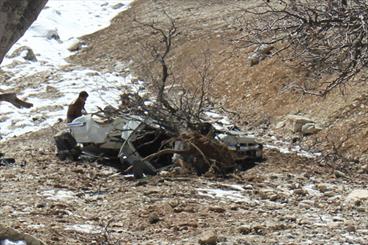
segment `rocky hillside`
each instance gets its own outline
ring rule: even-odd
[[[258,65],[251,66],[248,57],[252,50],[247,49],[244,40],[246,34],[243,24],[239,19],[243,13],[241,9],[255,5],[258,1],[210,1],[206,0],[196,1],[164,1],[136,0],[129,10],[116,17],[109,28],[85,37],[88,47],[72,58],[73,62],[103,70],[114,71],[119,71],[121,63],[130,64],[131,70],[140,78],[144,80],[150,79],[142,70],[142,65],[147,57],[141,41],[146,40],[153,34],[138,26],[134,19],[145,23],[165,21],[163,10],[176,20],[176,25],[180,34],[174,39],[170,59],[170,64],[177,80],[188,84],[196,82],[195,71],[192,60],[201,59],[204,50],[209,52],[212,64],[211,71],[216,77],[211,85],[211,96],[219,104],[238,114],[233,119],[251,128],[262,126],[267,132],[274,131],[287,139],[297,138],[308,148],[315,148],[327,153],[336,152],[350,160],[367,162],[368,144],[365,139],[368,134],[366,121],[368,110],[366,98],[368,93],[368,88],[357,78],[353,83],[342,90],[338,90],[323,98],[298,94],[287,89],[290,82],[307,80],[305,72],[288,66],[282,62],[277,56],[267,58]],[[318,134],[307,137],[292,133],[287,129],[280,127],[280,122],[284,121],[290,114],[304,116],[316,122],[323,129]]]

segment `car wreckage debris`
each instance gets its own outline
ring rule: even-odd
[[[101,119],[101,113],[104,114],[104,110],[100,109],[100,112],[93,115],[84,115],[68,123],[70,132],[61,132],[54,136],[57,149],[56,155],[59,159],[76,161],[81,159],[98,160],[102,158],[117,161],[119,165],[118,169],[125,173],[132,173],[135,178],[141,178],[147,175],[155,175],[162,169],[167,169],[172,166],[179,167],[183,173],[193,172],[199,175],[210,173],[223,176],[235,170],[245,170],[252,167],[255,163],[262,160],[262,144],[258,143],[256,138],[238,130],[219,129],[212,123],[205,121],[201,121],[188,127],[180,128],[184,123],[172,117],[165,117],[163,113],[151,116],[150,111],[157,111],[157,108],[145,108],[141,99],[138,101],[140,110],[129,110],[135,106],[128,103],[126,97],[122,97],[124,109],[109,109]]]

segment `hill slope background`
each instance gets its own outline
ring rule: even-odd
[[[244,39],[245,34],[244,27],[241,21],[237,21],[243,14],[241,9],[256,5],[257,1],[208,1],[204,0],[198,1],[146,1],[138,0],[133,3],[131,8],[114,19],[110,27],[97,33],[84,37],[88,47],[76,56],[72,57],[72,61],[99,69],[112,71],[116,70],[114,66],[117,62],[124,62],[129,65],[134,74],[144,80],[150,80],[142,70],[142,64],[146,64],[141,40],[149,39],[150,33],[138,26],[134,19],[147,23],[165,21],[163,10],[169,15],[176,20],[179,34],[174,40],[169,60],[176,79],[188,83],[195,82],[195,71],[191,61],[201,58],[203,49],[210,53],[213,72],[217,77],[211,85],[211,94],[216,102],[230,110],[239,113],[234,119],[243,126],[256,127],[261,126],[279,133],[284,136],[289,134],[287,130],[274,128],[289,114],[303,115],[311,118],[321,124],[323,129],[318,135],[302,138],[302,143],[309,147],[315,147],[326,152],[331,150],[334,146],[340,146],[338,150],[340,154],[351,160],[367,162],[368,158],[368,143],[365,139],[368,135],[367,119],[368,111],[368,87],[358,78],[342,91],[338,89],[324,98],[302,95],[286,89],[291,82],[307,80],[307,75],[302,71],[288,66],[282,62],[278,56],[271,57],[254,66],[250,66],[248,58],[250,50],[246,46]]]

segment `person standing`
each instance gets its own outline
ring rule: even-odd
[[[73,121],[74,119],[79,117],[83,115],[83,114],[87,114],[87,113],[84,107],[85,107],[85,103],[89,95],[88,94],[86,91],[82,91],[81,93],[80,91],[78,98],[72,103],[68,106],[67,115],[67,123],[69,123]]]

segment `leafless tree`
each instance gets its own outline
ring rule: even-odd
[[[247,23],[246,30],[250,32],[247,41],[252,45],[260,45],[265,44],[274,46],[273,55],[279,54],[290,64],[302,67],[312,75],[313,82],[294,84],[292,87],[306,94],[324,96],[336,88],[342,88],[365,70],[368,64],[368,3],[364,0],[330,0],[326,1],[308,0],[281,0],[273,1],[265,0],[255,9],[242,10],[253,17],[253,21]]]
[[[192,69],[195,74],[190,74],[193,81],[191,83],[182,79],[178,81],[172,68],[172,60],[170,56],[176,38],[180,33],[175,19],[169,15],[166,11],[162,10],[164,18],[159,21],[153,20],[147,23],[134,18],[134,20],[137,24],[137,28],[142,28],[151,35],[144,41],[142,41],[138,44],[142,46],[142,52],[147,52],[150,54],[144,58],[144,64],[141,64],[144,70],[144,76],[151,85],[156,93],[157,106],[156,110],[149,110],[156,115],[149,115],[156,119],[164,120],[177,130],[182,127],[195,127],[200,121],[205,109],[210,105],[209,92],[209,88],[214,78],[211,60],[211,54],[209,50],[204,50],[198,54],[198,58],[191,61]]]
[[[15,93],[2,93],[4,94],[0,94],[0,101],[5,101],[10,103],[14,105],[15,107],[20,108],[29,108],[33,106],[33,104],[26,102],[18,98]]]

